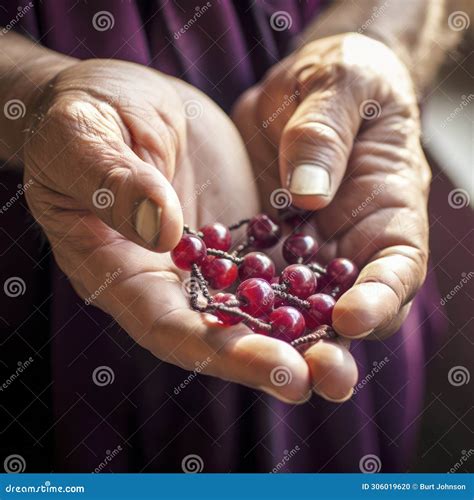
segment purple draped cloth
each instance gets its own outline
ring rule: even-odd
[[[31,297],[40,290],[51,297],[49,330],[52,364],[51,372],[54,445],[54,460],[50,468],[56,472],[119,471],[177,472],[196,455],[205,472],[249,471],[356,472],[375,459],[387,473],[409,469],[416,443],[419,414],[424,403],[424,364],[441,332],[442,322],[434,306],[438,300],[433,283],[428,282],[417,297],[411,312],[400,332],[385,342],[354,342],[351,349],[357,361],[362,383],[352,400],[340,406],[315,397],[303,406],[286,405],[258,392],[212,378],[189,373],[158,360],[135,344],[109,316],[94,308],[85,306],[52,261],[48,268],[50,283],[37,279],[38,261],[43,270],[48,261],[39,252],[39,239],[22,242],[32,259],[25,259],[18,248],[8,242],[2,257],[9,270],[5,276],[20,275],[28,284],[28,293],[9,303],[8,310],[2,312],[10,326],[1,335],[15,334],[31,307]],[[190,1],[121,1],[103,0],[91,2],[43,0],[25,13],[14,25],[15,30],[38,40],[47,47],[80,58],[116,58],[148,65],[194,84],[227,110],[242,92],[262,77],[265,71],[289,52],[292,38],[321,10],[320,1],[212,1],[198,5]],[[21,205],[9,213],[9,235],[23,235],[31,225]],[[0,24],[7,25],[19,12],[18,2],[6,0],[0,10]],[[114,376],[113,383],[99,387],[91,381],[95,369],[109,366]],[[271,28],[271,18],[284,11],[277,30]],[[0,180],[7,185],[4,169],[0,170]],[[186,380],[185,389],[176,390]]]

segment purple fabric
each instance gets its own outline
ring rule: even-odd
[[[188,386],[177,394],[173,390],[189,375],[185,371],[157,360],[138,346],[105,314],[83,304],[54,263],[51,272],[51,339],[55,448],[54,471],[92,471],[108,456],[112,457],[102,471],[181,471],[183,458],[194,453],[202,458],[205,472],[270,471],[280,462],[286,463],[282,470],[297,472],[323,471],[356,472],[361,458],[372,453],[381,459],[383,472],[407,471],[416,444],[417,420],[423,401],[425,360],[441,331],[442,320],[436,310],[437,297],[432,279],[428,279],[401,331],[386,342],[354,342],[352,348],[363,380],[386,356],[389,361],[349,402],[341,406],[328,403],[315,396],[307,405],[296,407],[280,403],[258,392],[204,376],[196,376]],[[237,97],[288,51],[291,40],[319,10],[318,1],[215,1],[191,28],[178,36],[174,36],[196,13],[196,3],[189,1],[120,2],[109,0],[86,2],[44,0],[21,19],[14,29],[40,40],[47,47],[81,58],[113,57],[149,65],[185,80],[198,87],[227,110]],[[111,367],[115,375],[115,383],[100,388],[91,382],[92,371],[102,364]],[[271,30],[269,17],[280,9],[288,12],[292,20],[291,29],[279,31]],[[99,10],[112,13],[114,25],[110,30],[96,31],[91,22]],[[17,13],[18,2],[6,1],[0,12],[0,23],[7,24]],[[35,266],[22,261],[22,273]],[[40,287],[31,271],[29,276],[33,287]],[[20,264],[11,261],[10,273]]]

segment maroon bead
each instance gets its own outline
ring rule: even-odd
[[[303,311],[303,315],[305,319],[307,328],[312,329],[316,328],[322,325],[332,325],[332,313],[335,303],[334,298],[326,294],[319,293],[310,296],[306,299],[311,306]]]
[[[317,280],[315,274],[306,266],[302,264],[293,264],[284,269],[280,277],[280,284],[286,285],[286,291],[291,294],[296,296],[302,299],[306,299],[307,297],[315,292],[317,285]]]
[[[207,256],[201,264],[201,271],[204,277],[208,282],[211,288],[218,290],[227,288],[233,284],[237,278],[238,273],[238,269],[235,263],[234,263],[228,259],[211,256]]]
[[[239,277],[243,280],[254,277],[255,278],[260,278],[270,282],[274,276],[275,272],[275,266],[273,262],[266,254],[259,252],[251,252],[244,256],[242,262],[239,267]]]
[[[171,257],[175,265],[182,270],[191,270],[193,264],[201,264],[206,256],[206,246],[201,238],[197,236],[189,234],[184,234],[178,244],[171,252]]]
[[[242,321],[242,319],[240,316],[225,312],[224,311],[214,310],[212,314],[216,316],[223,325],[227,326],[234,325]],[[236,299],[235,295],[228,293],[218,293],[213,296],[212,300],[217,303],[224,304],[230,302],[237,300]]]
[[[273,337],[289,342],[303,335],[306,327],[304,317],[296,308],[289,306],[282,306],[272,311],[269,317],[269,321],[272,327],[271,333]]]
[[[230,231],[227,227],[222,224],[217,222],[217,223],[210,224],[202,227],[198,230],[203,234],[202,238],[207,247],[208,248],[220,250],[227,252],[231,248],[232,242],[232,237]]]
[[[274,301],[274,292],[269,283],[263,279],[257,278],[251,278],[242,282],[238,287],[236,293],[237,298],[241,303],[241,309],[245,312],[255,317],[259,317],[263,315],[268,311],[272,309]]]
[[[247,233],[248,237],[253,239],[253,246],[256,248],[268,248],[276,244],[280,238],[281,232],[279,225],[274,222],[270,217],[264,214],[259,214],[250,219],[247,228]]]
[[[319,247],[317,241],[312,236],[300,233],[296,233],[291,235],[285,240],[282,251],[284,259],[290,264],[299,263],[306,263],[312,261],[316,255]]]
[[[344,258],[336,258],[329,263],[326,269],[329,282],[332,287],[339,286],[343,292],[344,291],[350,288],[356,280],[359,272],[358,269],[351,260]]]

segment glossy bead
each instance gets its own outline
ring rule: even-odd
[[[275,266],[273,262],[266,254],[259,252],[251,252],[244,256],[242,262],[239,266],[239,277],[243,280],[250,278],[260,278],[270,282],[274,276],[275,272]]]
[[[303,316],[296,308],[289,306],[282,306],[272,311],[269,317],[269,321],[272,327],[271,333],[273,337],[289,342],[303,335],[305,330],[305,321]]]
[[[285,240],[282,251],[284,259],[290,264],[299,263],[306,263],[311,261],[316,255],[319,247],[317,242],[312,236],[300,233],[296,233],[291,235]]]
[[[310,303],[310,307],[304,310],[303,315],[305,319],[307,328],[312,329],[322,325],[332,325],[332,312],[336,302],[335,302],[334,298],[326,294],[318,293],[308,297],[306,300]]]
[[[316,291],[317,281],[315,274],[306,266],[302,264],[293,264],[284,269],[280,277],[280,284],[286,285],[286,291],[291,294],[303,299],[305,299]]]
[[[201,264],[201,271],[204,277],[208,282],[210,287],[216,290],[219,290],[227,288],[233,284],[237,278],[238,274],[238,269],[235,263],[234,263],[228,259],[211,256],[207,256]]]
[[[344,291],[351,287],[355,282],[359,272],[356,266],[351,260],[344,258],[336,258],[329,263],[326,269],[328,279],[332,287],[337,285]]]
[[[251,218],[247,227],[247,236],[253,238],[253,246],[256,248],[268,248],[276,244],[280,238],[281,232],[279,225],[274,222],[270,217],[264,214],[260,214]]]
[[[213,311],[213,313],[219,320],[223,325],[227,326],[234,325],[242,321],[242,318],[236,315],[229,313],[217,310]],[[228,293],[218,293],[213,296],[213,302],[224,304],[231,301],[235,301],[236,299],[235,295]]]
[[[206,246],[201,238],[197,236],[189,234],[184,234],[178,244],[171,252],[171,257],[175,265],[182,270],[191,270],[193,264],[201,264],[206,256]]]
[[[242,282],[238,287],[236,293],[237,298],[241,303],[241,309],[245,312],[255,317],[263,316],[266,312],[272,309],[274,301],[274,294],[273,290],[268,282],[259,278],[251,278]]]
[[[202,238],[207,247],[208,248],[220,250],[227,252],[231,248],[232,242],[232,237],[230,231],[227,227],[222,224],[217,222],[217,223],[210,224],[202,227],[198,230],[203,234]]]

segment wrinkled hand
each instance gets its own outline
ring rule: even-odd
[[[246,144],[260,184],[262,199],[268,209],[272,191],[281,187],[289,189],[294,206],[317,211],[313,219],[321,240],[325,242],[322,253],[326,258],[337,255],[353,259],[362,270],[355,286],[342,296],[334,309],[333,318],[335,329],[346,338],[383,337],[396,331],[406,316],[413,298],[425,279],[428,250],[427,198],[431,174],[419,143],[420,127],[416,99],[408,72],[392,51],[380,43],[361,35],[347,34],[313,41],[274,67],[261,83],[244,94],[235,109],[235,120]]]
[[[56,260],[81,297],[109,313],[140,344],[159,358],[191,370],[200,362],[204,373],[264,390],[285,401],[300,402],[308,399],[313,383],[308,365],[301,355],[286,343],[252,332],[242,324],[228,329],[217,326],[211,317],[190,310],[183,283],[186,277],[173,264],[167,251],[175,246],[182,232],[183,218],[192,227],[215,221],[231,223],[259,212],[257,192],[245,148],[231,121],[204,95],[187,85],[140,66],[118,61],[86,61],[64,70],[54,78],[34,113],[33,130],[24,147],[25,182],[33,181],[27,192],[28,205],[49,238]],[[324,378],[326,366],[315,360],[311,371]],[[334,373],[327,378],[331,382],[342,374]]]

